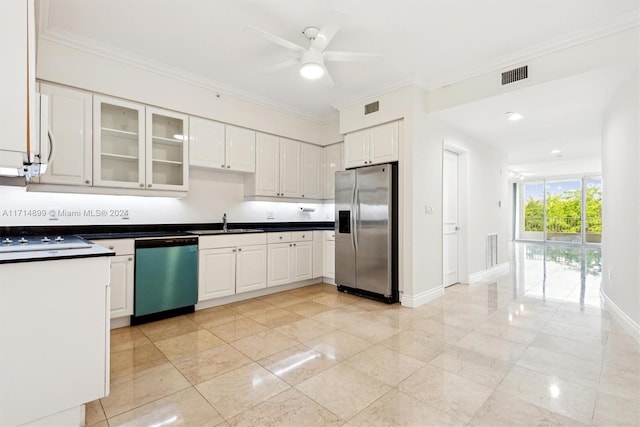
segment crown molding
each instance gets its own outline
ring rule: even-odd
[[[577,32],[539,44],[530,48],[521,50],[515,54],[504,56],[496,60],[480,64],[467,73],[461,74],[445,80],[430,82],[426,86],[426,90],[430,91],[489,73],[503,70],[516,64],[522,64],[533,59],[554,53],[592,41],[640,26],[640,16],[636,13],[621,15],[608,21],[602,22],[592,26],[586,30]]]

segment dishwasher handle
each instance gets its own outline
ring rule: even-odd
[[[135,240],[135,248],[145,248],[168,247],[185,246],[198,245],[198,237],[176,237],[174,238],[163,238],[159,239],[155,238],[151,239],[143,239]]]

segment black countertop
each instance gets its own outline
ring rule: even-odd
[[[151,224],[129,225],[98,225],[54,226],[34,226],[0,227],[0,236],[61,235],[78,235],[88,240],[99,239],[111,239],[157,237],[174,236],[193,236],[186,231],[201,230],[222,230],[222,223],[189,223],[185,224]],[[266,232],[301,231],[312,230],[333,230],[335,225],[333,221],[324,221],[320,222],[262,222],[240,223],[228,223],[228,229],[260,229]]]

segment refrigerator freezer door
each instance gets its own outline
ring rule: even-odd
[[[335,246],[335,278],[336,284],[356,288],[356,259],[354,235],[355,215],[354,217],[353,206],[355,187],[355,171],[336,172],[335,183],[336,190],[335,195],[335,215],[336,223]]]
[[[380,165],[357,169],[356,182],[355,219],[356,227],[355,232],[357,252],[356,257],[356,275],[357,279],[356,288],[388,296],[392,295],[392,237],[391,220],[392,198],[392,169],[390,165]],[[338,270],[336,265],[336,275]]]

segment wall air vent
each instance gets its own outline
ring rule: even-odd
[[[379,111],[379,101],[376,101],[369,104],[366,104],[364,107],[364,113],[365,115],[373,113]]]
[[[524,65],[526,66],[519,67],[508,71],[502,72],[501,77],[501,85],[505,85],[528,78],[528,66]]]

